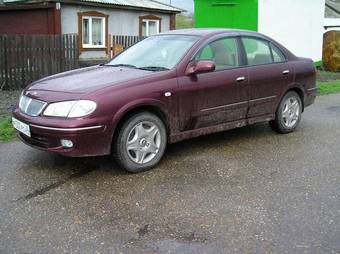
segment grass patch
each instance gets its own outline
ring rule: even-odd
[[[336,80],[338,81],[321,82],[317,82],[318,89],[318,93],[319,95],[323,95],[335,93],[340,93],[340,80]]]
[[[176,29],[181,29],[192,28],[194,27],[194,23],[193,18],[185,16],[186,15],[177,15],[176,18]]]
[[[317,75],[317,81],[318,93],[319,95],[323,95],[335,93],[340,93],[340,72],[330,72],[322,70],[318,70]]]
[[[16,137],[16,132],[12,125],[10,117],[6,117],[4,118],[0,118],[0,142],[10,141]]]

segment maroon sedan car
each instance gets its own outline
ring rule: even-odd
[[[159,162],[163,155],[167,144],[202,135],[236,128],[260,122],[269,122],[273,129],[281,133],[289,133],[297,128],[304,108],[312,104],[316,96],[316,71],[312,60],[297,57],[280,44],[264,35],[249,31],[217,29],[192,29],[172,31],[149,37],[124,51],[106,64],[67,72],[44,78],[33,83],[24,90],[17,109],[13,111],[13,124],[23,142],[36,148],[69,156],[96,156],[113,154],[120,165],[130,172],[138,172],[152,168]]]

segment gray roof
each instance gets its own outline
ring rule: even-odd
[[[179,12],[182,11],[182,10],[169,5],[164,4],[156,1],[150,0],[79,0],[82,2],[87,2],[104,4],[120,6],[133,7],[138,7],[142,8],[153,9],[171,11]]]
[[[6,4],[25,4],[43,2],[60,2],[76,4],[93,5],[112,7],[122,8],[145,9],[156,10],[166,12],[171,12],[178,13],[184,11],[184,10],[153,0],[76,0],[38,0],[2,0]]]
[[[340,0],[326,0],[326,8],[325,17],[328,18],[340,18]]]

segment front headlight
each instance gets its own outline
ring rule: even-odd
[[[49,105],[48,106],[45,110],[43,114],[46,116],[63,117],[71,117],[69,118],[82,117],[91,114],[96,108],[96,103],[92,101],[86,100],[79,100],[77,101],[69,101],[53,103]]]

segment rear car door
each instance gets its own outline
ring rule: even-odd
[[[180,131],[190,130],[245,119],[248,107],[248,72],[247,68],[241,67],[240,54],[240,42],[238,38],[234,37],[222,37],[211,42],[202,47],[195,56],[192,61],[209,60],[214,61],[217,69],[213,72],[197,74],[193,76],[183,76],[178,79],[180,91],[179,104],[179,111],[182,121]]]
[[[253,118],[271,116],[275,113],[280,96],[291,82],[293,82],[294,75],[293,70],[287,61],[285,55],[279,48],[269,41],[256,37],[242,37],[242,42],[244,49],[247,64],[249,66],[249,76],[250,94],[249,109],[247,117],[251,120]]]

